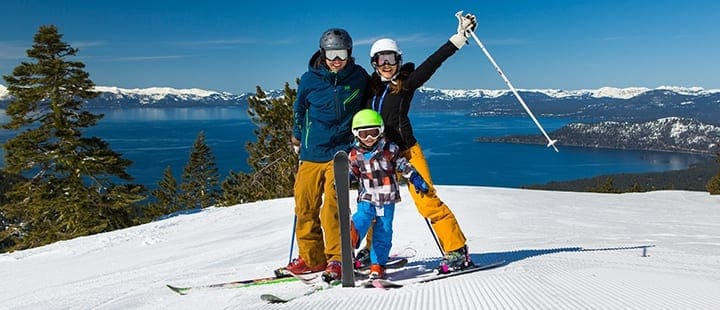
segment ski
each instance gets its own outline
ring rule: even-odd
[[[180,287],[167,284],[166,286],[173,291],[181,295],[188,295],[191,291],[202,290],[226,289],[233,288],[240,288],[254,286],[297,281],[299,279],[292,277],[266,277],[264,278],[260,278],[227,282],[205,285],[201,285],[185,287]]]
[[[422,279],[417,283],[424,283],[452,277],[485,270],[496,268],[502,266],[506,264],[506,260],[502,260],[498,261],[474,266],[460,270],[448,273],[442,274],[438,274],[432,277],[424,279]]]
[[[371,286],[372,287],[384,289],[399,288],[403,287],[403,284],[396,283],[388,280],[386,279],[376,279],[370,282]]]
[[[333,161],[334,177],[337,196],[338,210],[341,238],[341,248],[342,270],[341,278],[343,287],[353,287],[355,283],[353,268],[354,266],[354,254],[353,247],[351,243],[351,231],[349,189],[349,165],[348,154],[344,151],[338,151],[334,156]]]
[[[322,270],[321,272],[310,273],[300,274],[293,274],[291,273],[292,276],[301,282],[308,285],[314,285],[322,281],[322,272],[323,274]]]
[[[329,284],[321,280],[321,276],[322,272],[308,274],[294,275],[294,279],[298,280],[311,288],[302,294],[288,297],[282,297],[276,294],[270,293],[263,294],[260,296],[261,300],[274,304],[277,303],[286,303],[301,297],[307,296],[315,293],[319,291],[324,290],[341,285],[342,281],[334,281]],[[391,255],[388,259],[388,264],[386,265],[386,269],[399,269],[405,267],[409,260],[411,258],[415,256],[416,252],[413,248],[408,247],[399,253]],[[365,270],[361,269],[355,269],[355,279],[361,279],[356,283],[353,284],[353,286],[361,287],[368,283],[367,278],[368,274],[362,272],[370,269],[368,265]]]
[[[375,279],[363,285],[365,287],[370,288],[374,287],[383,289],[400,288],[407,284],[424,283],[471,273],[496,268],[506,264],[505,260],[498,261],[474,266],[468,268],[443,274],[438,274],[428,277],[418,278],[410,281],[403,284],[386,279]]]
[[[397,258],[389,259],[385,266],[386,270],[403,268],[408,262],[408,258],[404,257],[401,257]],[[360,267],[362,268],[356,268],[355,270],[355,274],[358,275],[368,275],[370,272],[370,267],[371,266],[368,265],[364,266]]]
[[[273,294],[267,293],[260,296],[261,300],[265,301],[272,304],[279,303],[286,303],[301,297],[309,296],[317,292],[325,290],[341,285],[341,281],[334,281],[329,284],[323,281],[316,284],[311,286],[309,290],[305,291],[303,294],[287,297],[283,297]]]
[[[411,258],[415,257],[417,251],[411,247],[407,247],[399,252],[391,254],[388,258],[386,264],[386,269],[395,269],[403,267],[407,262]],[[371,265],[367,264],[363,265],[361,263],[358,267],[358,262],[356,262],[355,269],[355,273],[369,274],[369,269]]]

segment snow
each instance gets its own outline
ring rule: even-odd
[[[623,194],[575,193],[482,187],[438,186],[439,194],[454,211],[467,237],[473,260],[479,263],[504,260],[508,263],[498,268],[423,284],[413,284],[394,290],[335,288],[297,299],[287,304],[269,305],[259,299],[260,294],[271,293],[286,296],[298,295],[308,290],[304,284],[293,282],[233,289],[197,290],[185,297],[168,290],[165,285],[189,286],[271,276],[272,270],[287,263],[293,217],[293,199],[286,198],[221,208],[211,208],[121,230],[59,242],[47,246],[0,255],[0,309],[387,309],[712,309],[720,304],[720,198],[704,192],[670,191]],[[407,268],[434,268],[440,255],[423,219],[418,215],[407,192],[403,189],[403,201],[397,205],[393,253],[410,246],[418,252]]]
[[[158,87],[126,89],[124,88],[100,86],[96,86],[94,91],[120,94],[125,93],[152,96],[179,95],[188,95],[198,97],[206,97],[221,94],[217,92],[194,88],[188,89],[178,89],[167,87]]]
[[[624,88],[608,87],[603,87],[596,89],[562,90],[563,89],[517,89],[521,92],[529,92],[542,93],[553,98],[559,98],[589,96],[596,98],[606,98],[629,99],[652,90],[662,90],[671,91],[683,95],[688,95],[692,96],[705,95],[720,93],[720,89],[706,89],[699,87],[660,86],[653,89],[645,87],[628,87]],[[178,89],[167,87],[134,88],[130,89],[111,86],[96,86],[94,91],[110,93],[118,95],[130,95],[149,96],[156,100],[160,100],[168,96],[175,96],[191,98],[201,98],[213,96],[232,96],[232,94],[225,92],[219,92],[194,88],[186,89]],[[444,99],[453,98],[496,98],[510,93],[510,89],[500,89],[496,90],[484,89],[446,89],[422,88],[422,91],[438,91]],[[5,86],[0,83],[0,99],[9,96]]]
[[[671,91],[679,94],[692,96],[703,95],[708,95],[716,93],[720,93],[720,89],[712,89],[706,90],[701,87],[660,86],[654,89],[643,87],[628,87],[624,88],[604,87],[597,89],[564,90],[560,89],[518,89],[519,92],[541,93],[553,98],[563,98],[589,96],[595,98],[605,98],[628,99],[635,97],[649,91],[656,90],[660,90]],[[443,98],[434,98],[437,99],[460,98],[496,98],[512,92],[507,89],[496,90],[478,89],[445,89],[423,88],[423,90],[439,92]]]

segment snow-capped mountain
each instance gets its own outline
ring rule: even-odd
[[[575,123],[569,124],[551,133],[552,138],[559,140],[558,145],[607,148],[663,151],[712,154],[720,151],[720,127],[715,125],[707,124],[696,120],[676,117],[670,117],[647,122],[638,123],[607,121],[596,123]],[[537,135],[530,136],[482,137],[475,140],[481,142],[502,142],[546,144],[545,137]]]
[[[164,107],[191,106],[227,106],[246,105],[248,94],[235,95],[227,92],[218,92],[194,88],[190,89],[179,89],[164,87],[160,87],[127,89],[114,87],[98,86],[94,89],[102,94],[89,102],[89,107],[116,107],[121,106],[125,107],[142,106]]]
[[[88,108],[111,107],[166,107],[189,106],[224,106],[247,105],[247,99],[251,94],[244,93],[237,95],[225,92],[219,92],[194,88],[190,89],[178,89],[166,87],[137,88],[131,89],[103,86],[96,86],[95,90],[101,93],[99,96],[89,101]],[[5,86],[0,85],[0,107],[4,107],[11,98]]]
[[[720,89],[716,89],[706,90],[700,87],[687,87],[661,86],[653,89],[644,87],[632,87],[624,88],[604,87],[597,89],[564,90],[562,89],[519,89],[518,93],[539,93],[554,98],[566,98],[570,97],[581,98],[585,97],[600,98],[629,99],[650,91],[657,90],[664,90],[683,95],[696,96],[720,93]],[[437,100],[453,98],[496,98],[505,95],[512,95],[511,90],[495,90],[473,89],[469,90],[455,89],[444,89],[424,88],[420,91],[432,94],[430,100]]]
[[[567,90],[555,89],[522,89],[517,91],[536,115],[548,117],[568,117],[582,119],[644,122],[667,117],[684,117],[696,119],[707,123],[720,125],[720,89],[707,90],[700,87],[685,87],[661,86],[656,88],[635,87],[623,88],[604,87],[597,89]],[[127,89],[115,87],[97,86],[95,90],[102,92],[100,96],[88,102],[89,108],[110,107],[245,106],[252,93],[235,94],[198,89],[179,89],[160,87]],[[467,89],[445,89],[423,88],[416,92],[413,102],[413,111],[457,111],[468,112],[474,115],[522,115],[526,113],[512,92],[507,90]],[[6,106],[10,98],[5,86],[0,85],[0,108]],[[267,95],[272,97],[282,95],[282,90],[267,91]]]

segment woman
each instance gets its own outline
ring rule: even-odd
[[[363,95],[369,75],[363,68],[355,63],[352,57],[352,39],[346,30],[334,28],[324,32],[320,39],[320,49],[310,58],[308,71],[302,75],[293,107],[293,131],[292,144],[299,153],[300,164],[297,172],[294,190],[296,222],[296,235],[299,252],[299,257],[290,262],[284,269],[295,274],[324,271],[323,277],[326,281],[339,280],[341,276],[341,251],[337,199],[335,190],[332,160],[335,153],[341,150],[348,151],[352,145],[351,121],[354,114],[360,110],[363,100]]]
[[[466,244],[466,239],[452,211],[437,196],[433,186],[427,162],[413,132],[408,114],[414,91],[425,83],[439,67],[446,60],[467,43],[467,38],[476,26],[475,16],[468,14],[463,17],[461,11],[457,15],[459,22],[457,32],[435,52],[415,69],[412,63],[402,65],[402,52],[395,41],[388,39],[377,40],[371,47],[371,64],[375,70],[368,84],[366,107],[379,112],[385,124],[385,136],[399,146],[403,155],[420,174],[430,187],[430,191],[426,194],[419,192],[413,188],[410,193],[420,214],[429,219],[445,254],[438,269],[442,273],[463,269],[472,265]]]

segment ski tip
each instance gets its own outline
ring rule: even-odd
[[[384,279],[376,279],[371,281],[372,285],[372,286],[378,288],[388,290],[394,288],[399,288],[403,287],[403,285]]]
[[[290,300],[284,299],[272,294],[263,294],[260,296],[261,300],[262,300],[272,304],[277,303],[284,303]]]
[[[187,288],[177,287],[167,284],[166,286],[173,291],[181,295],[187,295],[190,288]]]

